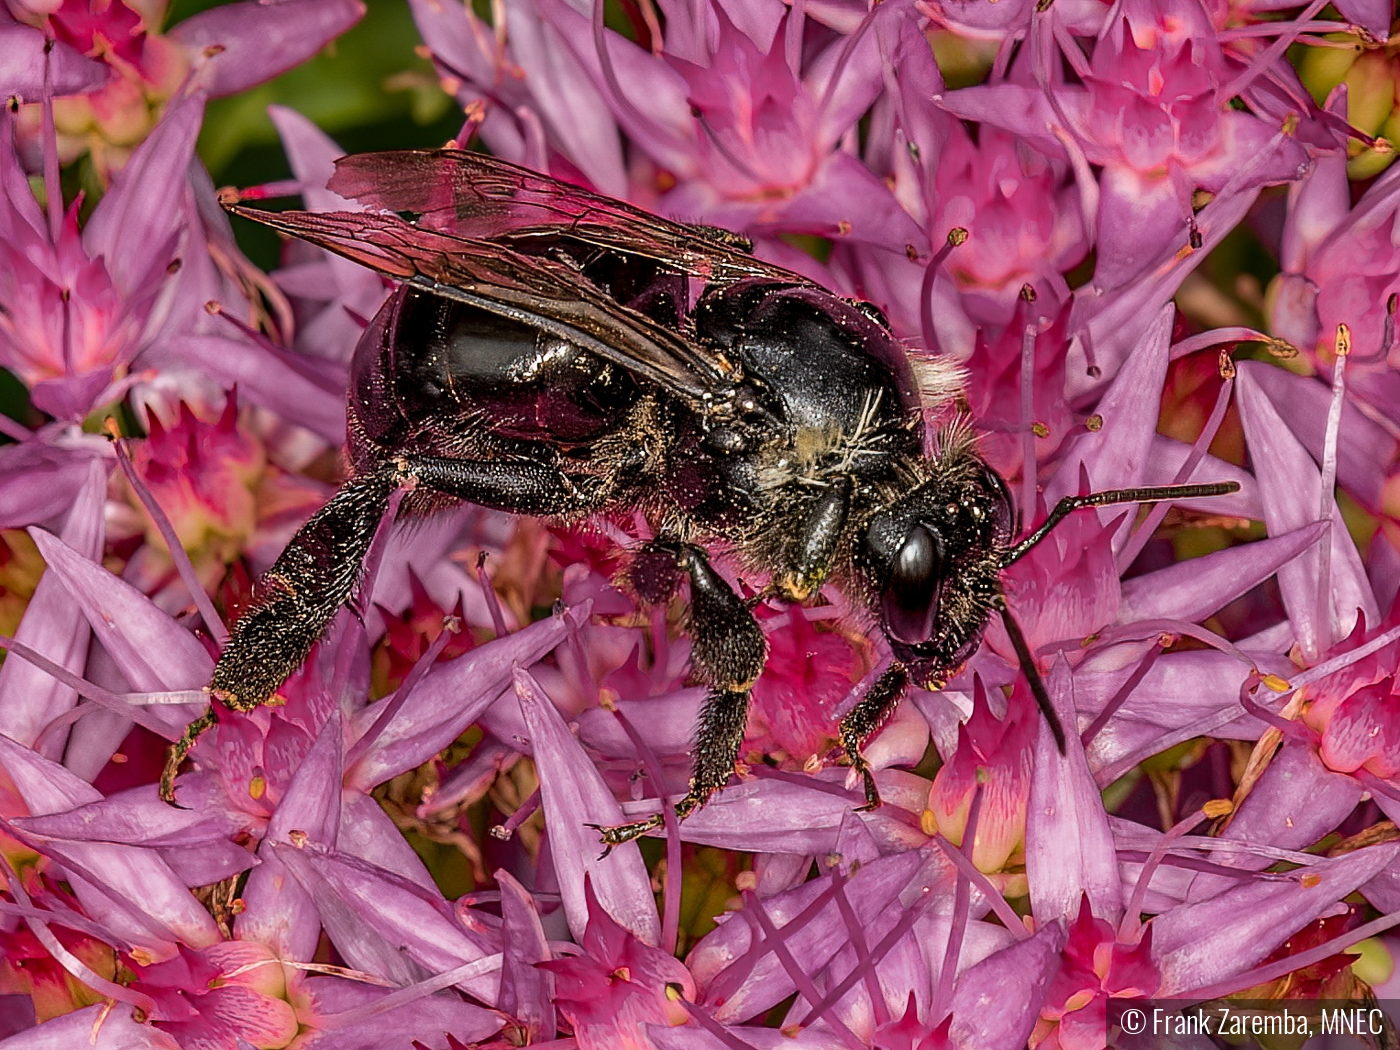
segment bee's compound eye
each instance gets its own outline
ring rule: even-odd
[[[917,523],[910,528],[894,558],[880,601],[880,607],[884,625],[892,640],[910,645],[931,641],[936,631],[939,594],[944,576],[944,556],[942,540],[937,532]]]

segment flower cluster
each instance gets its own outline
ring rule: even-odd
[[[0,258],[0,362],[29,392],[29,417],[0,428],[0,949],[0,1049],[491,1048],[1102,1050],[1122,999],[1356,998],[1393,985],[1390,931],[1400,920],[1400,167],[1387,168],[1400,74],[1384,0],[1295,3],[1204,0],[739,0],[501,1],[409,0],[427,54],[464,113],[456,147],[474,147],[669,216],[744,233],[758,255],[878,307],[913,358],[957,361],[966,390],[929,416],[967,415],[1029,529],[1062,497],[1090,490],[1233,480],[1232,495],[1076,512],[1003,575],[1025,645],[995,622],[954,678],[911,693],[866,749],[884,805],[867,811],[834,728],[891,658],[858,597],[829,586],[806,605],[780,605],[720,549],[714,566],[752,600],[770,652],[731,784],[682,823],[667,808],[685,792],[700,706],[681,605],[649,606],[616,581],[641,518],[566,528],[461,504],[380,530],[355,597],[268,707],[226,712],[192,750],[171,808],[156,790],[166,747],[210,702],[204,687],[257,578],[342,478],[352,350],[391,283],[319,248],[290,243],[271,274],[245,259],[195,148],[209,98],[246,89],[309,57],[362,15],[359,0],[263,0],[214,7],[165,29],[161,2],[9,0],[1,7]],[[312,212],[362,209],[330,189],[339,146],[293,109],[271,110],[294,179],[243,195],[297,194]],[[601,854],[596,830],[661,811],[665,830]],[[65,191],[64,168],[82,155],[98,174],[94,201]],[[1068,734],[1060,744],[1037,706],[1027,660]]]

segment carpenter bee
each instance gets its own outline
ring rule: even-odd
[[[764,667],[768,647],[748,605],[712,566],[708,550],[722,544],[745,570],[767,578],[764,598],[803,603],[831,582],[868,609],[890,644],[892,663],[840,723],[839,738],[873,808],[880,798],[861,749],[910,685],[946,680],[974,651],[993,612],[1000,614],[1061,747],[1064,735],[1003,595],[1000,574],[1076,508],[1224,494],[1233,483],[1113,491],[1063,499],[1036,532],[1016,542],[1007,485],[978,455],[970,428],[954,425],[926,452],[926,409],[950,407],[961,388],[960,370],[946,359],[911,360],[874,307],[837,296],[802,276],[754,258],[747,240],[718,229],[677,223],[485,155],[446,150],[367,154],[341,159],[329,188],[369,209],[362,212],[265,212],[224,201],[231,211],[350,258],[400,282],[363,334],[351,366],[348,417],[350,480],[303,526],[263,578],[253,607],[240,618],[212,676],[212,695],[238,711],[264,703],[305,657],[356,583],[373,536],[397,488],[409,488],[400,512],[421,515],[455,500],[564,523],[629,509],[644,514],[655,537],[629,553],[624,582],[646,603],[666,603],[688,582],[693,673],[710,690],[697,727],[689,792],[674,805],[682,819],[726,784],[744,736],[750,689]],[[216,719],[213,705],[172,748],[160,790],[173,803],[173,776],[196,737]],[[609,848],[660,825],[660,815],[601,831]]]

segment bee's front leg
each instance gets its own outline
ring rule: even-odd
[[[866,804],[859,809],[866,811],[876,808],[881,804],[879,793],[871,770],[862,752],[863,745],[893,712],[906,690],[909,681],[908,670],[896,661],[880,677],[866,694],[842,719],[840,725],[841,743],[849,758],[852,768],[862,776]]]
[[[854,483],[851,478],[842,476],[833,479],[824,493],[809,509],[797,532],[794,545],[787,555],[788,563],[774,580],[773,588],[781,598],[793,602],[803,602],[817,592],[828,577],[846,527]]]
[[[693,769],[688,793],[675,806],[677,817],[682,819],[703,805],[714,792],[725,786],[734,768],[745,733],[750,689],[764,668],[768,645],[755,619],[738,596],[712,568],[703,550],[690,545],[660,542],[649,545],[649,551],[672,550],[678,568],[689,577],[691,593],[692,664],[696,675],[711,688],[697,726],[693,755]],[[604,844],[611,848],[662,825],[663,817],[659,814],[632,823],[599,830]]]

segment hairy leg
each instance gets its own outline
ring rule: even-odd
[[[711,567],[703,551],[688,545],[651,544],[650,550],[673,550],[677,567],[690,578],[692,659],[696,675],[711,687],[698,723],[693,754],[693,770],[688,792],[676,805],[677,817],[683,818],[705,804],[709,797],[724,786],[733,770],[745,732],[750,688],[762,672],[768,648],[760,628],[743,602]],[[632,840],[664,822],[659,813],[639,821],[615,827],[598,829],[607,848]]]
[[[841,741],[853,768],[862,777],[866,802],[861,810],[872,810],[881,804],[879,793],[871,770],[863,755],[862,748],[867,739],[878,729],[894,710],[905,692],[909,681],[907,669],[901,664],[895,662],[886,670],[865,695],[843,718],[840,725]]]
[[[302,663],[341,605],[349,599],[362,573],[362,563],[396,488],[411,484],[512,513],[550,516],[586,509],[584,498],[571,480],[558,470],[532,461],[472,461],[425,457],[405,457],[387,461],[345,483],[325,506],[303,526],[259,582],[254,606],[239,619],[215,668],[210,687],[213,696],[235,710],[247,711],[267,702],[286,678]],[[200,734],[217,720],[213,706],[192,724],[170,751],[161,782],[160,797],[174,804],[174,778],[182,761]]]

